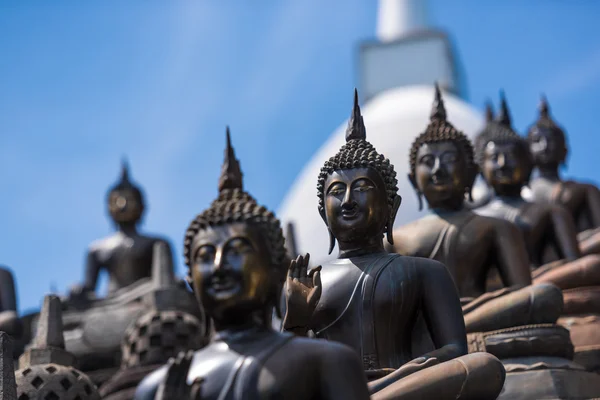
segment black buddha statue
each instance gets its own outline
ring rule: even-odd
[[[243,189],[241,169],[231,146],[228,131],[224,165],[220,181],[218,198],[190,224],[185,236],[184,254],[189,270],[188,279],[197,297],[213,320],[216,333],[206,347],[194,353],[182,353],[168,365],[148,376],[137,389],[135,399],[317,399],[368,399],[368,390],[358,357],[351,349],[339,344],[296,337],[287,333],[279,333],[271,328],[271,313],[278,303],[286,267],[286,252],[282,230],[278,219]]]
[[[569,180],[563,180],[560,175],[560,167],[566,163],[568,152],[566,136],[564,130],[552,119],[547,99],[542,95],[538,119],[528,130],[527,138],[539,176],[531,181],[529,190],[525,193],[528,198],[538,202],[554,203],[562,205],[568,209],[575,219],[578,232],[588,231],[579,238],[583,241],[594,233],[598,233],[600,226],[600,190],[595,185]],[[600,239],[596,238],[589,246],[596,245],[595,251],[600,253]]]
[[[384,249],[383,235],[393,244],[392,225],[401,202],[393,165],[367,141],[365,127],[355,91],[354,106],[346,134],[346,143],[335,156],[326,161],[318,177],[319,211],[329,231],[331,253],[337,241],[339,248],[338,259],[308,271],[308,256],[301,256],[291,264],[286,285],[287,307],[282,329],[304,336],[311,331],[319,338],[340,342],[351,347],[361,356],[373,398],[423,398],[454,399],[475,392],[479,398],[496,399],[504,380],[504,371],[498,360],[489,354],[481,353],[464,356],[467,352],[465,328],[458,295],[452,278],[443,264],[423,258],[407,257],[389,253]],[[420,316],[426,321],[435,349],[425,354],[414,354],[413,347],[415,325]],[[462,363],[483,379],[479,382],[466,378],[456,367]]]
[[[424,196],[430,209],[430,215],[396,229],[394,250],[404,255],[430,258],[444,263],[452,275],[462,299],[467,332],[488,331],[535,323],[554,323],[561,312],[562,298],[560,291],[553,284],[530,286],[532,282],[526,245],[518,228],[511,222],[479,215],[464,207],[465,198],[470,196],[471,188],[478,171],[472,145],[468,138],[448,122],[440,90],[436,85],[435,100],[431,115],[431,121],[425,131],[416,138],[411,147],[409,178],[421,203]],[[488,294],[487,275],[495,266],[498,270],[505,289]]]
[[[88,252],[85,273],[85,280],[83,284],[75,286],[71,291],[71,295],[76,297],[85,294],[90,294],[95,291],[99,274],[103,268],[109,273],[109,296],[119,290],[151,276],[153,248],[155,243],[162,242],[166,244],[169,255],[168,260],[171,264],[168,269],[173,270],[173,263],[170,246],[166,239],[141,234],[137,228],[145,208],[144,199],[141,189],[130,181],[127,163],[123,160],[121,178],[109,191],[107,197],[109,213],[118,230],[114,235],[92,243]]]
[[[7,268],[0,266],[0,330],[16,338],[20,337],[22,333],[22,324],[17,312],[17,300],[14,280],[11,271]]]
[[[577,233],[573,217],[566,208],[558,204],[530,202],[521,197],[522,188],[528,185],[533,165],[533,161],[527,141],[519,136],[512,128],[510,114],[505,96],[501,96],[501,111],[495,123],[475,140],[476,158],[486,182],[493,188],[495,196],[491,202],[475,211],[479,214],[502,219],[515,223],[520,230],[527,245],[530,263],[533,269],[534,282],[552,282],[562,289],[567,289],[600,284],[600,257],[594,254],[582,257],[577,238]],[[549,246],[554,251],[546,251]]]

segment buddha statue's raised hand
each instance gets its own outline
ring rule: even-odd
[[[286,283],[286,313],[283,324],[284,330],[294,331],[299,334],[306,333],[313,313],[319,301],[321,295],[322,289],[320,274],[321,266],[314,268],[308,273],[308,268],[310,256],[307,252],[306,256],[299,255],[296,259],[291,261],[288,271]]]
[[[202,379],[196,379],[190,386],[187,382],[188,372],[194,356],[194,351],[180,352],[178,356],[169,360],[167,370],[166,379],[159,385],[155,399],[160,400],[170,400],[175,399],[188,400],[201,400],[200,391]]]

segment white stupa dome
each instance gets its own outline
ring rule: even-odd
[[[367,134],[367,140],[373,144],[378,152],[390,159],[397,173],[399,192],[403,199],[394,226],[402,225],[421,217],[425,211],[419,213],[417,198],[408,180],[409,164],[408,157],[411,144],[418,134],[424,131],[428,124],[435,91],[433,85],[416,85],[399,87],[387,90],[378,94],[361,107]],[[326,227],[318,212],[318,200],[316,188],[318,174],[325,161],[337,153],[339,149],[345,142],[346,120],[327,140],[306,165],[290,189],[277,213],[283,224],[290,222],[294,223],[297,250],[301,253],[309,252],[311,256],[311,263],[316,265],[336,256],[337,250],[328,256],[329,239]],[[442,92],[449,122],[472,139],[484,126],[484,116],[473,107],[449,92]],[[348,90],[348,117],[352,109],[352,91]]]

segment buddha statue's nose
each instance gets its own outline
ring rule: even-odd
[[[214,269],[215,271],[223,269],[226,263],[226,258],[223,253],[222,249],[217,249],[215,254],[214,263]]]
[[[356,203],[352,195],[352,191],[351,187],[348,187],[346,191],[341,205],[343,209],[353,209],[356,204]]]
[[[506,159],[505,155],[501,153],[502,154],[499,154],[497,161],[498,166],[501,168],[505,166],[506,166]]]

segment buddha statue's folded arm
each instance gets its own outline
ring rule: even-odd
[[[369,382],[369,388],[372,394],[387,387],[400,379],[431,366],[448,361],[467,354],[468,349],[465,326],[459,296],[453,280],[447,268],[441,262],[425,259],[419,259],[419,264],[418,272],[420,277],[422,297],[420,301],[423,307],[423,316],[436,349],[408,362],[385,377]]]
[[[514,286],[526,286],[532,284],[530,269],[528,263],[528,255],[524,240],[522,239],[522,235],[517,226],[510,222],[498,219],[494,219],[495,227],[494,232],[494,236],[497,265],[500,275],[505,286],[509,287]]]
[[[357,353],[348,347],[335,343],[328,343],[320,357],[320,372],[318,375],[320,379],[321,392],[321,399],[326,400],[365,400],[369,399],[369,393],[367,389],[366,378],[362,368],[362,364]]]
[[[598,187],[591,185],[585,185],[588,187],[587,194],[587,202],[590,215],[592,222],[594,227],[600,227],[600,190]]]
[[[554,238],[560,253],[561,258],[570,261],[578,259],[581,255],[577,238],[577,230],[572,216],[566,208],[559,206],[551,206],[550,216],[553,228]]]
[[[82,289],[85,291],[94,291],[96,287],[99,274],[102,267],[97,258],[94,250],[90,249],[86,258],[85,274],[85,278]]]
[[[425,268],[419,268],[419,274],[421,274],[423,314],[436,349],[422,356],[426,358],[435,358],[441,363],[468,353],[468,348],[466,340],[465,327],[459,295],[454,282],[448,270],[442,263],[432,260],[427,260]]]

